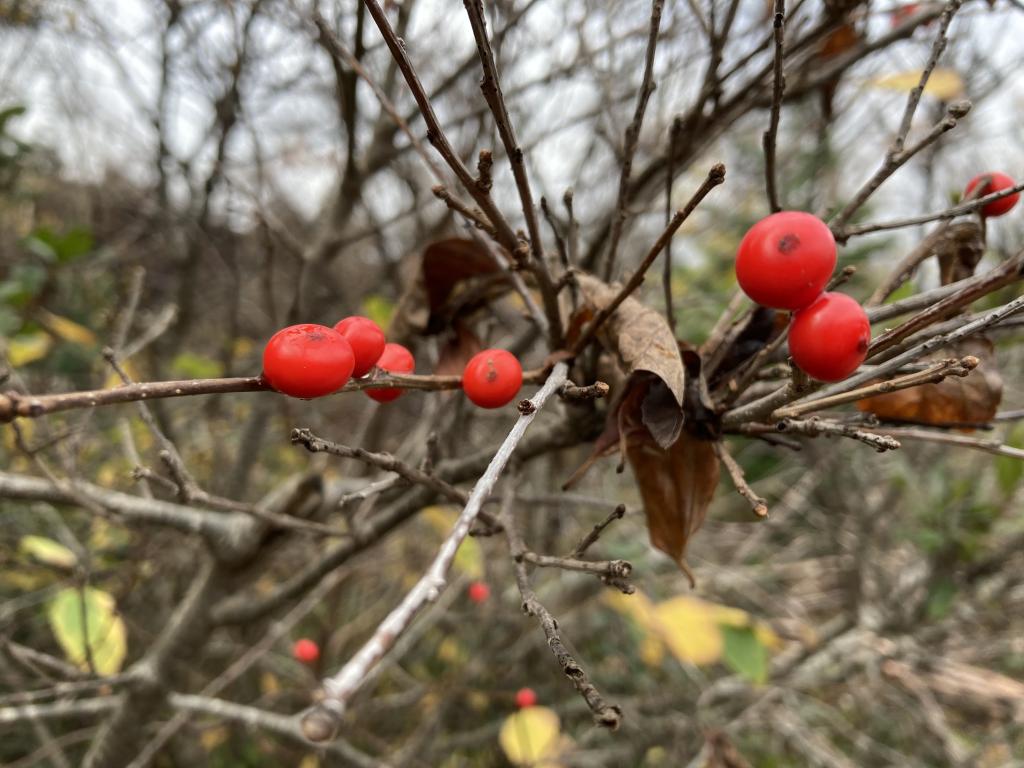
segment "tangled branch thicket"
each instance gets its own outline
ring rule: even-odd
[[[28,0],[0,7],[0,327],[4,344],[0,489],[0,758],[6,766],[439,765],[938,766],[1005,766],[1024,755],[1021,365],[1024,241],[1019,212],[987,220],[981,209],[1024,188],[957,194],[978,173],[1020,170],[1022,152],[1000,114],[1016,102],[1023,22],[1017,2],[956,0],[888,7],[862,2],[464,0],[464,9],[419,2],[263,0],[136,3]],[[812,382],[787,358],[788,315],[752,305],[735,287],[732,256],[751,223],[780,209],[809,210],[827,221],[841,249],[833,286],[863,301],[874,331],[865,365],[840,383]],[[374,373],[314,402],[276,394],[259,373],[262,343],[285,323],[334,321],[357,312],[388,324],[388,336],[417,352],[417,374]],[[459,392],[461,367],[481,347],[511,349],[527,368],[519,409],[473,410]],[[304,666],[288,652],[296,637],[316,639],[321,657]],[[541,706],[514,716],[516,689],[535,688]],[[378,407],[359,391],[408,389],[399,401]],[[490,598],[467,601],[469,582],[487,582]]]

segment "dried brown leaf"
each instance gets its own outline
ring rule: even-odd
[[[473,331],[463,322],[455,319],[453,331],[447,335],[440,349],[437,364],[434,371],[435,375],[461,375],[466,365],[473,356],[482,350],[482,343]]]
[[[882,420],[939,426],[961,427],[987,423],[995,415],[1001,400],[1003,381],[996,361],[992,344],[987,338],[978,337],[958,345],[956,352],[959,356],[974,355],[982,362],[968,377],[949,377],[936,384],[929,384],[870,397],[857,402],[857,406],[861,411],[870,412]],[[948,351],[942,351],[938,357],[949,357]]]
[[[679,407],[683,405],[685,386],[685,372],[674,334],[662,314],[645,306],[636,299],[627,298],[600,328],[598,335],[605,348],[615,353],[621,368],[627,372],[647,371],[659,377],[667,386]],[[620,286],[607,284],[589,275],[584,274],[576,277],[581,291],[590,306],[597,310],[609,306],[619,293]]]

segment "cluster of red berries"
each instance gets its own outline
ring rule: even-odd
[[[341,388],[352,377],[365,377],[375,368],[395,374],[411,374],[416,367],[412,352],[400,344],[387,342],[384,333],[376,323],[366,317],[352,316],[339,321],[333,328],[314,324],[293,325],[278,331],[266,344],[263,355],[263,376],[276,391],[298,398],[309,399],[330,394]],[[473,403],[484,408],[498,408],[512,401],[522,386],[522,366],[514,355],[502,349],[488,349],[477,354],[467,363],[462,376],[463,390]],[[393,401],[404,393],[402,388],[370,388],[363,391],[371,398],[381,403]]]
[[[810,213],[785,211],[770,215],[753,226],[741,240],[736,259],[736,273],[740,286],[752,300],[765,306],[794,312],[789,331],[789,349],[794,362],[807,374],[820,381],[839,381],[851,374],[865,360],[870,340],[870,324],[864,311],[856,301],[841,293],[823,292],[836,266],[837,252],[834,237],[826,224]]]

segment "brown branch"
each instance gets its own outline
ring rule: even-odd
[[[175,381],[139,382],[109,389],[33,396],[10,391],[0,395],[0,424],[20,417],[33,418],[68,410],[103,406],[121,403],[190,396],[249,392],[274,391],[262,376],[250,377],[182,380]],[[376,369],[371,376],[350,381],[335,394],[371,389],[390,389],[394,388],[427,391],[461,389],[461,377],[453,375],[410,375],[392,374]],[[543,378],[543,368],[524,371],[523,383],[536,383]]]
[[[785,0],[775,0],[774,7],[773,29],[774,49],[772,102],[770,112],[769,128],[763,135],[763,145],[765,161],[766,193],[770,210],[773,214],[782,210],[779,200],[776,182],[776,142],[782,102],[785,88],[785,76],[783,72]]]
[[[1005,444],[998,440],[988,440],[932,430],[903,427],[885,427],[885,433],[906,440],[915,440],[968,448],[985,452],[996,455],[1019,459],[1024,459],[1024,450]]]
[[[604,521],[594,526],[592,530],[582,539],[572,551],[568,557],[579,558],[595,543],[596,543],[606,528],[614,522],[623,518],[626,513],[626,506],[619,503]]]
[[[748,501],[755,516],[762,518],[767,518],[769,511],[765,499],[756,494],[745,480],[745,474],[742,468],[734,459],[721,441],[716,441],[713,445],[716,453],[726,468],[738,493]]]
[[[678,116],[673,122],[670,131],[668,162],[666,177],[665,214],[665,227],[670,224],[672,213],[672,193],[676,172],[675,163],[676,147],[682,127],[682,121]],[[676,322],[672,292],[672,240],[670,239],[666,245],[662,279],[665,307],[666,319],[671,329],[675,334]]]
[[[653,80],[653,69],[661,22],[664,0],[652,0],[648,39],[645,57],[645,65],[633,118],[624,135],[619,187],[615,213],[612,221],[608,254],[604,263],[603,278],[607,283],[613,276],[620,238],[627,215],[627,206],[633,161],[639,142],[639,138],[649,98],[656,86]]]
[[[1020,280],[1024,275],[1024,250],[1013,258],[985,274],[983,278],[944,298],[898,326],[884,333],[872,340],[868,353],[868,359],[893,346],[909,336],[971,303],[981,297]]]
[[[622,712],[618,706],[608,704],[571,653],[566,649],[559,632],[558,622],[538,599],[530,584],[524,557],[526,547],[518,531],[513,512],[513,497],[510,491],[503,506],[502,520],[513,564],[517,585],[522,598],[522,609],[527,615],[535,617],[539,623],[550,648],[563,672],[583,698],[591,712],[597,724],[614,731],[621,724]]]
[[[838,241],[843,242],[851,237],[881,231],[896,229],[928,223],[934,221],[947,220],[976,211],[992,202],[1024,191],[1024,183],[1009,188],[967,201],[941,211],[920,216],[847,227],[840,230],[833,229],[833,233]]]
[[[741,425],[729,431],[741,434],[756,436],[784,433],[795,433],[813,437],[822,435],[848,437],[859,441],[881,452],[900,449],[900,442],[886,434],[878,434],[859,428],[854,425],[813,417],[803,420],[783,419],[774,424],[762,424],[754,423]]]
[[[956,125],[957,119],[966,115],[970,108],[969,102],[959,102],[949,106],[946,118],[939,122],[926,137],[910,148],[905,148],[905,142],[910,130],[914,115],[925,87],[948,41],[947,32],[952,19],[962,4],[962,0],[950,0],[943,10],[938,31],[927,64],[923,70],[917,86],[910,92],[898,131],[886,154],[883,164],[855,195],[851,201],[829,222],[833,229],[841,232],[850,219],[882,183],[915,154]]]
[[[566,363],[557,363],[543,386],[532,399],[521,401],[519,418],[475,485],[458,519],[426,572],[396,608],[392,610],[358,652],[334,675],[323,681],[324,698],[302,718],[303,733],[312,741],[319,742],[330,740],[336,732],[349,701],[368,676],[426,605],[437,600],[447,583],[447,575],[457,551],[512,456],[539,410],[566,381],[567,369]]]
[[[539,287],[549,323],[549,337],[552,349],[559,349],[562,341],[562,327],[557,298],[544,255],[537,215],[534,205],[522,149],[518,144],[501,89],[493,53],[488,37],[483,11],[482,0],[463,0],[475,38],[484,76],[480,86],[485,99],[494,117],[498,132],[510,162],[527,227],[532,255],[532,271]]]
[[[684,208],[677,211],[669,224],[658,238],[635,272],[626,283],[612,302],[598,312],[574,345],[572,351],[574,356],[579,354],[591,341],[600,327],[631,294],[642,284],[646,272],[664,249],[668,242],[686,219],[713,188],[723,183],[725,178],[725,166],[720,163],[712,167],[703,183]]]

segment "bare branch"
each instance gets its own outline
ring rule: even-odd
[[[304,716],[302,722],[303,732],[312,741],[320,742],[332,738],[349,701],[368,675],[425,606],[439,597],[446,585],[446,576],[459,546],[467,535],[481,508],[539,409],[565,383],[568,366],[558,362],[544,385],[531,400],[523,401],[519,418],[474,488],[466,505],[428,570],[417,584],[379,626],[372,636],[338,673],[322,682],[325,698],[316,707]]]
[[[763,146],[765,157],[766,190],[770,211],[774,213],[781,210],[776,183],[776,142],[782,102],[785,88],[785,77],[783,72],[785,0],[775,0],[774,8],[773,29],[774,51],[772,100],[769,127],[763,136]]]

